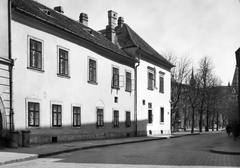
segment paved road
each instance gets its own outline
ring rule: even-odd
[[[30,167],[34,168],[43,167],[88,167],[95,168],[104,167],[127,167],[131,168],[136,167],[140,168],[147,167],[151,168],[164,167],[192,167],[196,168],[205,167],[240,167],[240,155],[232,155],[218,154],[209,152],[209,149],[215,146],[220,145],[230,140],[224,132],[216,133],[208,133],[200,135],[188,136],[178,138],[137,143],[114,146],[108,147],[96,148],[69,153],[65,153],[47,158],[2,166],[3,167]]]

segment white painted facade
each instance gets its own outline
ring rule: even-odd
[[[119,74],[125,78],[126,71],[131,73],[133,79],[134,77],[134,69],[126,60],[122,59],[115,60],[108,57],[117,57],[112,53],[107,52],[101,55],[88,49],[94,47],[87,43],[83,40],[73,36],[69,36],[64,32],[45,25],[37,21],[13,12],[12,28],[12,36],[13,58],[15,62],[13,73],[13,80],[14,120],[16,130],[22,130],[31,129],[32,143],[39,143],[38,136],[58,136],[58,141],[64,141],[64,138],[72,136],[78,136],[82,134],[87,134],[91,138],[104,135],[104,133],[111,133],[115,134],[120,133],[132,134],[134,130],[134,91],[130,92],[125,91],[125,85],[118,90],[112,89],[111,85],[112,75],[112,68],[116,66],[119,70]],[[42,71],[31,69],[29,66],[29,42],[31,38],[42,43],[43,53],[43,67]],[[65,77],[58,75],[58,51],[59,47],[69,52],[69,77]],[[36,102],[40,104],[40,127],[28,127],[28,102]],[[52,126],[52,104],[62,105],[62,126],[58,128]],[[88,71],[89,57],[97,62],[97,84],[92,84],[88,82]],[[81,107],[81,127],[77,128],[72,128],[73,106]],[[102,108],[104,111],[104,128],[96,128],[97,117],[96,112],[97,108]],[[119,128],[113,128],[113,110],[119,110]],[[130,111],[132,123],[131,127],[126,128],[125,124],[126,118],[126,111]],[[43,142],[49,142],[50,140],[46,138]],[[70,138],[70,140],[80,139],[82,138]],[[115,97],[119,99],[115,104]]]
[[[134,60],[98,45],[52,25],[50,25],[43,21],[14,10],[12,10],[11,27],[11,56],[14,61],[12,76],[12,99],[13,104],[12,108],[14,113],[13,117],[14,129],[19,131],[24,130],[30,130],[31,134],[30,143],[46,143],[58,141],[66,141],[101,138],[114,138],[118,137],[154,135],[171,133],[170,124],[170,69],[166,67],[158,61],[156,63],[150,56],[143,52],[138,53],[139,48],[134,48],[122,49],[132,58],[136,58],[140,57],[139,64]],[[7,87],[2,85],[0,77],[0,91],[5,93],[1,96],[2,101],[6,100],[5,104],[0,102],[0,107],[3,118],[4,130],[9,122],[9,94],[9,88],[10,84],[8,71],[9,65],[0,64],[0,76],[6,75],[3,82],[7,83]],[[42,44],[42,68],[36,70],[30,66],[30,39]],[[64,76],[59,73],[59,55],[60,49],[68,52],[68,75]],[[39,126],[29,126],[30,120],[30,108],[29,103],[34,103],[39,104]],[[61,106],[61,122],[60,126],[53,126],[53,105]],[[89,82],[89,59],[96,61],[96,83]],[[76,106],[81,109],[81,125],[77,127],[73,127],[73,110]],[[120,83],[119,81],[120,88],[116,89],[112,87],[113,72],[113,67],[119,69]],[[155,81],[153,90],[148,90],[148,72],[154,69]],[[103,115],[104,127],[97,127],[97,109],[103,109]],[[131,73],[132,91],[126,91],[126,73]],[[159,93],[159,79],[160,75],[164,77],[164,93]],[[114,115],[114,110],[119,112],[118,120],[120,122],[118,127],[113,127]],[[126,124],[127,112],[130,113],[131,126],[127,127]],[[1,10],[3,5],[5,10],[7,4],[7,0],[1,2]],[[149,124],[149,110],[151,110],[152,116],[152,122]],[[0,32],[1,35],[9,47],[5,34]],[[5,18],[7,10],[0,13]],[[5,48],[0,48],[1,53],[6,52]],[[3,28],[7,35],[8,27]],[[134,91],[133,86],[137,86],[137,92]],[[137,71],[137,82],[134,76]],[[8,99],[2,97],[6,93]],[[1,69],[4,65],[7,71]],[[164,110],[161,116],[161,108]]]
[[[152,63],[141,58],[140,63],[140,64],[138,68],[138,78],[137,76],[138,82],[138,118],[138,131],[147,131],[147,135],[151,136],[152,135],[167,134],[171,134],[170,123],[170,87],[171,87],[170,82],[170,72],[164,68],[158,65]],[[150,67],[155,68],[155,85],[153,90],[149,90],[148,87],[148,72],[152,70],[150,70],[147,68]],[[165,74],[163,75],[164,81],[164,92],[162,93],[159,92],[159,84],[160,80],[159,79],[161,74],[158,72],[162,72]],[[152,121],[153,122],[149,123],[149,118],[148,114],[150,109],[152,112]],[[161,113],[160,109],[163,108],[164,112],[163,113],[164,117],[161,121]]]

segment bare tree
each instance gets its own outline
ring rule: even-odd
[[[211,87],[211,82],[213,69],[213,65],[211,57],[206,56],[201,59],[200,59],[198,71],[197,75],[198,77],[199,85],[200,83],[199,88],[201,92],[199,96],[199,102],[200,102],[199,106],[197,106],[199,114],[199,132],[202,132],[203,120],[203,115],[206,110],[207,106],[206,105],[208,91],[208,87]]]
[[[171,51],[167,51],[167,52],[161,54],[166,58],[166,59],[172,63],[175,67],[171,69],[171,74],[172,78],[171,83],[171,98],[172,110],[172,114],[175,114],[176,116],[180,116],[178,113],[178,107],[180,107],[180,103],[184,104],[183,103],[185,102],[182,101],[184,96],[187,97],[186,95],[188,90],[187,89],[187,85],[189,73],[191,72],[191,68],[192,60],[189,55],[190,54],[184,54],[180,56],[178,56],[175,52]]]

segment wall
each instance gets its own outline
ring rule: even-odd
[[[166,70],[162,67],[153,63],[150,60],[142,59],[141,58],[140,65],[138,68],[138,87],[138,120],[139,124],[138,125],[138,131],[141,132],[146,130],[148,135],[166,134],[170,134],[171,133],[170,128],[170,90],[171,85],[170,82],[170,72]],[[156,69],[156,88],[153,90],[148,90],[148,66],[149,66]],[[164,78],[164,93],[160,93],[159,90],[159,71],[163,72],[165,73]],[[148,103],[152,103],[153,120],[153,124],[148,124]],[[160,123],[160,107],[164,108],[164,123]],[[145,100],[145,106],[144,104],[143,100],[144,102]],[[143,124],[140,122],[143,121]]]
[[[12,36],[13,58],[16,60],[13,72],[14,111],[15,127],[18,130],[31,129],[31,143],[37,143],[50,142],[52,137],[57,137],[59,141],[65,141],[83,139],[89,139],[99,137],[112,137],[131,136],[134,130],[134,92],[125,92],[125,86],[117,90],[111,88],[112,70],[112,66],[118,66],[121,75],[125,75],[126,70],[132,72],[132,78],[134,78],[134,69],[129,66],[122,61],[116,62],[86,48],[80,45],[85,43],[80,39],[70,36],[63,32],[51,27],[25,17],[15,13],[13,15],[12,26],[18,29],[13,29]],[[28,37],[39,39],[43,44],[44,71],[36,71],[28,68]],[[70,78],[59,77],[57,74],[57,49],[58,45],[69,50]],[[40,127],[36,128],[28,127],[27,101],[36,101],[40,103]],[[51,103],[58,103],[62,105],[62,128],[52,128],[51,111]],[[97,60],[97,84],[88,84],[88,58],[90,57]],[[72,105],[81,106],[81,116],[82,126],[79,128],[72,128]],[[96,109],[99,105],[104,109],[104,128],[96,128]],[[113,109],[119,110],[119,120],[120,124],[119,128],[113,128],[112,122],[113,120]],[[130,128],[126,128],[125,124],[126,114],[126,110],[131,112],[131,116],[132,124]],[[118,103],[114,103],[114,97],[118,97]]]

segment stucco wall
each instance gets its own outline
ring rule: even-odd
[[[170,90],[171,85],[170,82],[170,72],[159,66],[153,64],[143,59],[140,61],[140,65],[138,68],[138,120],[139,124],[138,125],[138,129],[139,131],[144,130],[147,128],[147,132],[149,136],[149,131],[151,131],[153,135],[156,134],[169,134],[170,132],[170,105],[169,101],[170,101]],[[153,90],[148,90],[148,66],[155,68],[156,72],[156,88]],[[164,72],[164,93],[160,93],[159,90],[159,71]],[[148,103],[152,103],[153,120],[153,124],[148,124]],[[160,107],[164,108],[164,123],[160,123]],[[145,106],[144,104],[143,100],[144,102],[145,100]]]
[[[132,132],[134,128],[134,92],[125,92],[125,85],[118,90],[111,88],[112,70],[112,66],[118,66],[120,74],[124,76],[124,83],[126,70],[132,73],[132,78],[134,78],[134,69],[122,63],[115,62],[75,43],[65,40],[65,35],[61,36],[56,36],[48,32],[59,31],[55,29],[44,33],[42,29],[52,29],[47,26],[45,27],[39,23],[39,27],[43,27],[40,31],[32,27],[33,22],[29,22],[23,18],[17,18],[20,16],[14,16],[14,21],[11,23],[14,28],[12,34],[13,59],[16,59],[13,74],[14,110],[15,128],[18,130],[28,129],[27,114],[26,108],[27,104],[26,102],[31,100],[39,102],[41,107],[40,113],[40,128],[31,128],[32,134],[49,134],[53,135],[64,134],[73,134],[86,133],[101,134],[105,132]],[[28,68],[28,37],[42,41],[43,45],[43,60],[44,72],[36,71]],[[69,51],[70,78],[59,77],[57,74],[57,46],[63,47]],[[62,128],[51,128],[51,103],[60,103],[62,106]],[[88,84],[88,60],[89,56],[97,61],[97,84]],[[77,105],[81,106],[81,120],[82,124],[81,128],[72,128],[72,105]],[[96,107],[100,106],[104,108],[104,128],[96,128]],[[115,129],[112,125],[113,117],[113,109],[119,110],[119,117],[120,127]],[[132,127],[126,128],[125,124],[126,116],[126,110],[131,112]],[[114,103],[114,97],[118,97],[118,103]]]

